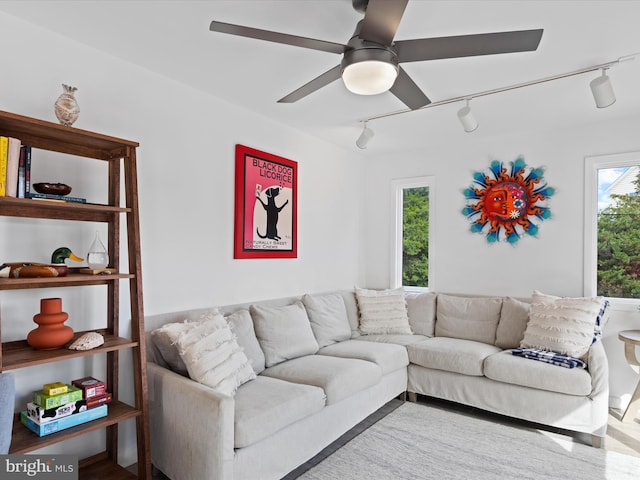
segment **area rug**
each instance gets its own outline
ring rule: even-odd
[[[594,480],[638,480],[640,476],[640,458],[595,448],[574,441],[569,437],[533,429],[516,427],[416,403],[405,403],[299,477],[303,480],[396,480],[423,479],[452,480],[502,480],[506,479],[531,480],[567,479]]]

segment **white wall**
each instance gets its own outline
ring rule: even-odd
[[[368,158],[366,165],[366,191],[367,282],[369,286],[383,288],[391,285],[390,262],[390,230],[392,223],[390,184],[391,179],[429,175],[435,175],[435,196],[432,206],[434,216],[430,225],[434,252],[430,261],[431,286],[435,291],[493,295],[530,296],[534,289],[550,294],[562,296],[583,296],[583,251],[584,223],[583,200],[584,158],[588,156],[640,150],[640,114],[626,122],[577,127],[562,132],[541,130],[510,136],[489,138],[482,135],[482,125],[475,133],[458,135],[444,140],[427,151],[401,153],[392,161],[386,156]],[[483,235],[468,231],[470,224],[460,210],[466,205],[462,190],[471,185],[473,171],[484,171],[494,159],[509,163],[521,155],[530,166],[545,167],[545,181],[557,191],[549,200],[552,218],[541,222],[538,237],[525,237],[515,246],[504,244],[489,244]],[[624,360],[623,345],[617,338],[618,330],[640,327],[640,313],[627,307],[615,305],[604,339],[610,362],[611,390],[611,403],[615,408],[627,403],[638,379]]]
[[[81,112],[76,127],[140,142],[138,160],[144,299],[145,313],[151,314],[191,308],[342,288],[364,283],[362,241],[362,160],[358,155],[338,148],[160,76],[0,13],[0,44],[4,46],[0,84],[0,109],[55,122],[53,103],[62,91],[61,82],[74,85]],[[285,260],[233,260],[234,149],[237,142],[299,162],[298,258]],[[0,218],[0,250],[3,261],[47,261],[53,250],[64,243],[83,256],[94,238],[96,226],[79,227],[71,222],[42,222]],[[30,320],[38,310],[40,297],[62,296],[64,309],[71,315],[67,323],[75,329],[91,328],[92,315],[104,315],[86,295],[101,298],[102,294],[74,288],[25,292],[0,292],[3,340],[21,339],[36,325]],[[31,391],[50,381],[62,381],[102,372],[99,358],[16,371],[18,395],[15,409],[23,409]],[[59,169],[43,151],[34,160],[33,181],[62,181],[74,186],[74,194],[92,199],[104,193],[103,184],[81,182],[82,174],[91,174],[93,167],[81,165],[81,174],[75,174],[70,165]],[[97,438],[89,442],[86,437],[66,443],[64,452],[85,455],[101,448]],[[126,447],[120,463],[135,463],[135,439],[132,428],[124,428],[119,435]],[[131,389],[123,388],[122,397],[131,396]],[[123,374],[130,375],[123,361]]]

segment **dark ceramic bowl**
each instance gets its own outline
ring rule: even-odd
[[[72,188],[68,185],[61,183],[36,183],[32,185],[36,192],[43,194],[49,194],[60,195],[62,196],[67,195],[71,192]]]

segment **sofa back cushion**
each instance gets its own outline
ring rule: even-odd
[[[499,323],[496,332],[496,338],[495,345],[503,349],[511,349],[519,347],[529,320],[529,315],[531,307],[531,303],[521,301],[511,297],[505,297],[503,300]]]
[[[597,319],[604,302],[604,297],[559,297],[547,295],[534,291],[529,322],[525,331],[521,346],[557,352],[585,360],[587,359],[589,349],[594,340],[594,331]]]
[[[267,368],[287,360],[316,353],[319,347],[312,330],[307,313],[302,302],[297,301],[291,305],[272,307],[258,304],[250,306],[250,311],[258,341],[265,356],[265,364]]]
[[[320,348],[330,345],[337,342],[348,340],[351,338],[351,329],[347,315],[346,307],[342,295],[338,293],[333,294],[313,295],[306,294],[302,297],[302,301],[307,312],[310,322],[312,330]]]
[[[407,309],[404,296],[404,292],[402,288],[387,290],[369,290],[356,287],[355,291],[359,312],[359,331],[363,334],[412,334],[407,313]]]
[[[432,292],[426,292],[424,293],[406,293],[405,297],[407,308],[409,324],[413,333],[432,337],[435,333],[436,307],[436,293]]]
[[[241,309],[225,317],[236,337],[237,342],[248,358],[255,373],[260,374],[265,368],[265,356],[260,346],[256,336],[252,319],[248,309]]]
[[[437,299],[437,316],[434,334],[438,337],[446,337],[477,341],[493,345],[496,338],[496,331],[500,317],[502,302],[502,297],[467,297],[438,294]]]

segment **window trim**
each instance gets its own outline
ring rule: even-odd
[[[391,181],[391,210],[393,213],[391,233],[391,252],[390,256],[391,262],[390,268],[391,284],[391,288],[402,288],[402,252],[403,214],[403,192],[405,188],[429,187],[429,214],[428,263],[429,267],[428,274],[428,287],[416,287],[410,286],[404,287],[407,291],[411,290],[418,291],[428,291],[434,289],[434,278],[432,266],[433,231],[434,219],[435,177],[434,175],[396,179]]]
[[[622,153],[591,156],[585,157],[584,183],[584,241],[583,250],[584,254],[583,267],[583,296],[597,296],[597,217],[598,195],[598,169],[615,168],[636,165],[640,165],[640,151]],[[616,303],[637,305],[640,300],[628,298],[615,297]]]

